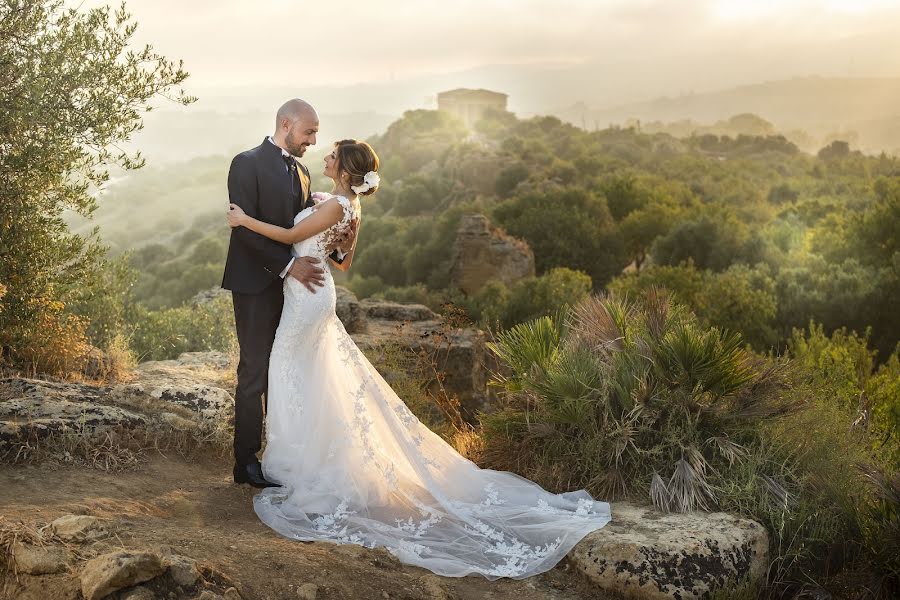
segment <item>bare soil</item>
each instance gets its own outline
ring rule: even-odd
[[[501,600],[580,600],[602,598],[564,561],[551,571],[525,580],[502,579],[492,582],[478,576],[459,578],[438,577],[423,569],[402,564],[385,551],[320,542],[298,542],[283,538],[259,522],[251,506],[255,488],[231,482],[229,462],[217,457],[196,457],[188,461],[176,456],[155,456],[135,470],[111,473],[79,466],[46,463],[41,465],[0,465],[0,525],[19,522],[39,527],[65,514],[89,514],[108,521],[115,535],[83,550],[82,558],[116,549],[143,549],[188,556],[202,563],[221,587],[235,586],[245,600],[298,600],[302,584],[318,585],[317,600],[347,599],[446,600],[490,599]],[[0,598],[77,600],[81,598],[78,570],[81,561],[72,559],[68,573],[42,576],[16,575],[10,570],[0,574]],[[198,597],[190,590],[156,588],[159,597],[178,600]]]

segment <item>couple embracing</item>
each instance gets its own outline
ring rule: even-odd
[[[257,147],[235,156],[228,175],[230,243],[222,287],[232,291],[240,357],[235,405],[233,481],[263,488],[254,498],[254,510],[264,523],[287,538],[382,547],[401,560],[446,576],[481,575],[489,579],[505,577],[520,579],[551,569],[581,538],[610,521],[609,504],[595,500],[584,490],[554,494],[513,473],[479,468],[419,421],[374,368],[347,333],[335,312],[335,288],[330,268],[346,271],[352,263],[361,219],[361,199],[374,193],[380,183],[378,155],[366,142],[341,140],[324,159],[324,174],[334,181],[331,193],[311,193],[309,171],[297,161],[316,140],[320,120],[312,106],[296,98],[278,109],[275,131]],[[261,462],[256,455],[261,449],[264,404],[266,443]]]

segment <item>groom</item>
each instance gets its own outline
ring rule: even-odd
[[[235,400],[234,443],[235,464],[233,470],[234,481],[262,488],[278,485],[265,480],[256,454],[261,448],[263,416],[263,396],[267,390],[269,357],[283,306],[283,278],[294,277],[312,293],[324,284],[323,269],[313,257],[292,257],[290,246],[273,241],[242,227],[232,228],[222,287],[232,291],[235,321],[240,352]],[[235,156],[230,167],[227,184],[230,202],[239,205],[246,214],[266,222],[288,228],[292,227],[295,214],[311,204],[309,171],[295,159],[303,156],[308,146],[315,145],[319,124],[318,115],[311,105],[299,98],[285,103],[277,112],[275,132],[256,147]],[[329,257],[336,262],[342,262],[344,253],[337,250]]]

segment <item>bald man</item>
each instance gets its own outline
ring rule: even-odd
[[[235,400],[233,481],[260,487],[277,485],[264,479],[257,454],[261,447],[263,416],[263,397],[267,390],[269,357],[283,306],[282,286],[284,277],[295,277],[312,292],[324,284],[322,265],[313,257],[293,257],[290,246],[273,241],[242,227],[232,228],[222,287],[232,291],[236,329],[240,352]],[[309,172],[295,159],[302,157],[308,146],[315,145],[319,124],[318,115],[310,103],[294,98],[280,107],[276,116],[275,131],[258,146],[234,156],[228,175],[229,201],[238,205],[249,215],[266,222],[288,228],[292,227],[295,215],[311,204]],[[343,253],[336,251],[329,259],[342,263]]]

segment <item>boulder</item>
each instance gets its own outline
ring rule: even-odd
[[[123,593],[120,600],[157,600],[156,594],[150,589],[144,586],[137,586]]]
[[[474,328],[456,328],[447,326],[441,317],[423,305],[413,304],[401,304],[385,301],[366,299],[360,303],[366,315],[367,327],[365,332],[351,335],[355,342],[365,351],[371,350],[394,344],[413,353],[423,352],[435,360],[436,367],[444,376],[442,383],[448,394],[459,399],[464,417],[472,419],[476,411],[484,408],[488,397],[487,389],[488,371],[486,367],[486,341],[484,332]],[[416,361],[408,361],[403,366],[406,375],[422,376],[433,380],[433,373],[422,373]],[[390,384],[394,377],[376,358],[373,362],[380,370]],[[433,385],[435,393],[439,384],[435,381]]]
[[[65,570],[68,558],[65,549],[58,546],[34,546],[21,543],[16,543],[13,547],[13,555],[17,572],[38,575],[59,573]]]
[[[83,566],[80,577],[82,592],[86,600],[99,600],[118,590],[148,581],[162,574],[165,570],[160,557],[153,553],[136,551],[118,551],[99,556],[89,561]]]
[[[95,517],[86,515],[65,515],[53,521],[50,525],[50,531],[59,538],[68,542],[85,542],[92,541],[106,537],[108,533],[106,528],[102,521]]]
[[[535,263],[533,253],[526,243],[509,235],[491,224],[486,216],[479,214],[462,215],[454,244],[450,275],[450,286],[461,290],[468,295],[475,294],[488,282],[495,281],[508,285],[521,279],[535,275]]]
[[[227,422],[233,413],[234,401],[232,395],[225,389],[233,386],[231,379],[233,375],[230,355],[219,352],[188,352],[180,355],[177,359],[145,362],[138,365],[129,382],[115,386],[111,391],[112,397],[124,404],[137,404],[142,398],[144,403],[154,404],[157,410],[181,409],[182,413],[202,420]]]
[[[652,508],[614,502],[611,507],[612,521],[601,529],[590,533],[568,555],[575,567],[597,585],[600,591],[628,599],[681,599],[706,597],[713,589],[728,587],[744,577],[754,580],[764,577],[767,568],[768,538],[764,528],[754,521],[723,513],[660,513]]]
[[[441,317],[425,306],[420,304],[407,304],[375,299],[364,299],[360,304],[367,320],[375,320],[399,322],[408,321],[441,321]]]
[[[168,569],[168,572],[176,585],[187,587],[195,584],[202,577],[194,561],[187,557],[179,555],[168,555],[163,560],[163,566]]]
[[[366,315],[355,295],[349,290],[341,286],[336,286],[336,314],[343,324],[346,331],[350,334],[364,332],[367,324]]]

